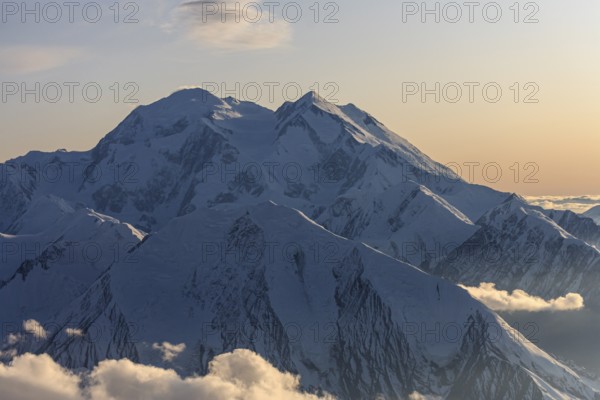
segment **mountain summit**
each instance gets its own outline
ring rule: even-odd
[[[414,392],[451,399],[597,399],[598,391],[583,377],[511,331],[503,320],[450,281],[426,274],[422,269],[456,281],[494,282],[506,289],[524,288],[555,299],[567,289],[583,293],[592,305],[600,295],[593,287],[600,253],[590,242],[600,237],[591,220],[530,207],[522,198],[467,183],[355,105],[335,106],[312,92],[273,111],[249,102],[218,98],[201,89],[185,89],[134,111],[89,152],[33,152],[0,165],[0,248],[9,251],[0,267],[0,299],[11,306],[0,308],[0,319],[17,327],[32,319],[50,327],[44,335],[13,331],[1,339],[0,358],[13,354],[46,353],[69,368],[91,368],[104,359],[128,358],[136,362],[175,369],[183,375],[206,374],[212,358],[239,348],[251,349],[282,370],[302,375],[305,388],[314,392],[325,390],[343,399],[405,398]],[[519,268],[482,267],[472,258],[449,258],[446,250],[491,241],[503,251],[521,251],[533,238],[542,252],[530,274]],[[155,351],[159,343],[177,344],[178,356],[165,360]],[[568,271],[570,275],[559,285],[538,278]]]

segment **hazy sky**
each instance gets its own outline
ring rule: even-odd
[[[426,2],[429,10],[439,9],[439,23],[435,13],[423,14],[419,3],[384,0],[372,2],[345,0],[336,3],[325,1],[240,2],[239,23],[234,14],[219,15],[220,3],[182,2],[174,0],[145,0],[141,2],[76,2],[71,7],[60,2],[3,2],[0,29],[1,132],[0,161],[15,157],[29,150],[90,149],[137,105],[126,100],[147,104],[182,87],[224,82],[231,92],[219,94],[250,100],[257,97],[256,86],[263,90],[258,102],[270,108],[277,108],[286,97],[293,100],[298,90],[318,89],[322,96],[342,104],[354,102],[438,161],[460,167],[463,178],[527,195],[600,195],[600,112],[600,1],[481,2],[472,8],[461,2]],[[423,84],[431,92],[423,99],[420,92]],[[269,84],[276,96],[270,99]],[[228,9],[235,10],[235,3],[229,2]]]

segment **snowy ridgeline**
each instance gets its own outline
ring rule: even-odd
[[[354,105],[336,107],[312,93],[273,112],[254,104],[217,98],[201,90],[184,90],[151,105],[138,108],[89,152],[30,153],[0,166],[0,303],[0,321],[6,321],[0,356],[6,359],[28,352],[48,354],[65,367],[93,369],[101,360],[127,358],[138,363],[174,369],[182,376],[208,373],[211,359],[239,348],[252,349],[275,367],[302,376],[302,387],[313,392],[323,390],[342,399],[407,398],[412,393],[460,399],[594,398],[598,395],[589,382],[513,332],[501,319],[454,284],[426,274],[419,269],[466,284],[495,283],[502,289],[523,289],[532,294],[554,299],[570,292],[581,294],[592,307],[599,303],[598,283],[600,227],[572,213],[547,211],[528,205],[523,199],[463,181]]]

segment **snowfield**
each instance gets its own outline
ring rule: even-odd
[[[133,398],[127,387],[144,398],[290,398],[389,399],[422,398],[475,399],[599,399],[600,391],[593,383],[517,334],[497,315],[456,284],[478,287],[483,281],[502,291],[522,290],[542,301],[576,293],[591,308],[599,307],[600,226],[573,213],[550,211],[532,206],[518,196],[467,183],[354,105],[336,107],[312,93],[275,111],[233,99],[219,99],[200,89],[187,89],[136,110],[88,152],[32,153],[0,165],[0,318],[3,328],[0,351],[0,387],[10,400],[23,391],[37,391],[47,398]],[[46,371],[38,383],[22,377],[33,371]],[[97,378],[90,387],[86,375]]]

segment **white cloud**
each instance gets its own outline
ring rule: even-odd
[[[166,342],[161,343],[163,344],[155,343],[153,344],[152,348],[161,352],[163,360],[169,362],[173,361],[174,359],[186,349],[186,345],[183,343],[176,345]]]
[[[14,359],[10,366],[0,365],[0,391],[3,400],[31,400],[35,399],[54,400],[82,400],[78,386],[80,382],[79,377],[61,368],[47,355],[35,355],[27,354]]]
[[[284,20],[282,15],[273,15],[272,20],[268,8],[262,10],[260,15],[254,7],[245,8],[249,3],[258,4],[250,0],[234,1],[229,0],[224,2],[196,1],[184,2],[173,13],[172,22],[164,26],[167,31],[174,32],[183,30],[184,35],[189,39],[203,46],[229,50],[242,50],[265,49],[280,47],[290,43],[292,32],[290,23]],[[234,10],[237,3],[239,7],[238,18],[237,22],[234,14],[229,14],[224,10]]]
[[[299,378],[290,374],[281,372],[253,352],[246,350],[237,350],[231,353],[220,355],[211,362],[208,375],[203,377],[181,378],[175,371],[136,364],[128,360],[112,361],[102,361],[95,369],[85,376],[74,374],[62,368],[46,355],[37,356],[29,354],[18,357],[8,366],[0,365],[0,392],[3,400],[84,400],[161,400],[165,399],[178,400],[266,400],[274,399],[303,400],[333,399],[329,396],[321,397],[299,391]]]
[[[73,337],[80,337],[84,336],[83,332],[81,329],[67,328],[66,327],[65,331],[68,336]]]
[[[577,213],[582,213],[597,205],[600,205],[600,196],[596,195],[591,195],[587,196],[525,196],[526,200],[531,204],[542,207],[546,209],[563,210],[570,210]]]
[[[439,397],[435,396],[426,396],[419,393],[415,391],[409,395],[408,400],[429,400],[440,399]]]
[[[18,334],[16,334],[10,333],[7,338],[7,343],[10,345],[14,345],[17,343],[21,340],[21,336]]]
[[[37,321],[32,319],[28,320],[23,322],[23,329],[28,333],[34,335],[35,338],[39,339],[43,339],[47,338],[47,333],[43,326]]]
[[[49,46],[12,46],[0,48],[0,72],[8,74],[26,74],[44,71],[60,67],[69,63],[83,56],[85,53],[82,49],[73,47]]]
[[[497,289],[494,283],[481,283],[479,287],[470,287],[459,285],[470,293],[470,295],[483,303],[491,309],[495,311],[528,311],[532,312],[551,311],[569,311],[584,309],[584,301],[581,295],[574,293],[570,293],[565,296],[549,300],[530,295],[524,291],[519,289],[515,290],[511,293],[507,291]]]

